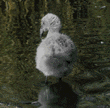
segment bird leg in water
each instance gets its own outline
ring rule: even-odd
[[[47,77],[46,75],[45,84],[48,84]]]

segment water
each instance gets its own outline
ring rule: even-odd
[[[35,58],[36,48],[39,44],[41,40],[39,36],[40,22],[40,18],[44,15],[42,10],[40,15],[37,9],[37,12],[35,12],[33,2],[31,2],[32,6],[33,7],[29,7],[30,1],[28,4],[27,0],[20,2],[20,7],[25,7],[20,10],[16,12],[17,6],[18,5],[14,5],[16,9],[11,7],[10,3],[6,3],[7,5],[8,13],[0,14],[1,21],[0,28],[0,58],[0,97],[1,107],[16,107],[16,106],[26,108],[42,107],[42,102],[37,103],[33,104],[31,103],[39,100],[39,95],[40,95],[47,90],[49,91],[53,90],[51,95],[56,98],[61,98],[63,103],[59,106],[63,108],[64,102],[67,105],[73,105],[68,103],[68,98],[64,95],[63,99],[60,97],[59,88],[56,87],[57,84],[59,84],[55,77],[49,77],[48,79],[49,83],[48,87],[42,84],[41,82],[45,81],[45,76],[35,68]],[[54,13],[61,17],[62,25],[63,23],[62,33],[66,33],[68,35],[73,39],[76,46],[78,50],[78,61],[74,65],[72,73],[68,76],[63,78],[63,82],[68,84],[65,84],[70,86],[65,89],[70,90],[72,95],[77,94],[78,96],[78,101],[77,106],[80,108],[84,108],[88,107],[93,108],[100,108],[98,107],[106,108],[110,108],[110,46],[110,29],[109,31],[110,25],[110,20],[109,3],[101,1],[102,3],[100,7],[106,6],[105,10],[101,9],[100,12],[97,10],[90,7],[89,9],[92,9],[90,15],[85,19],[78,19],[73,21],[72,11],[68,11],[68,17],[64,12],[72,8],[68,8],[65,6],[71,7],[71,4],[67,3],[60,6],[60,2],[57,9],[51,8],[53,10],[47,9],[47,11]],[[102,15],[105,17],[98,18],[94,17]],[[51,97],[49,93],[44,95],[44,97],[49,96]],[[64,9],[59,13],[58,9]],[[100,4],[96,3],[93,7]],[[19,11],[22,12],[19,17]],[[4,12],[4,10],[0,11],[0,13]],[[35,18],[38,18],[37,22]],[[55,96],[55,92],[57,93]]]

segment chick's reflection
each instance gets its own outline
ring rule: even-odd
[[[57,83],[56,83],[49,86],[47,85],[41,89],[41,90],[38,96],[38,102],[42,105],[38,108],[76,108],[76,107],[78,100],[78,95],[72,91],[72,87],[66,83],[62,81]]]

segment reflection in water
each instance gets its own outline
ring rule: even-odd
[[[41,105],[39,108],[76,108],[76,107],[78,100],[78,95],[72,91],[72,87],[68,84],[62,81],[59,82],[54,84],[53,84],[49,86],[47,85],[41,89],[41,90],[38,96],[38,101],[34,102],[31,103],[34,105],[38,104],[36,105],[38,105],[39,102]]]

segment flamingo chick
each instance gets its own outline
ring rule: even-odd
[[[48,31],[47,35],[42,41],[39,45],[36,52],[36,56],[35,58],[36,64],[36,68],[43,73],[46,77],[46,83],[47,81],[47,77],[50,76],[54,76],[59,78],[60,79],[65,76],[66,76],[71,73],[71,72],[73,68],[73,64],[76,62],[77,58],[77,52],[76,47],[72,40],[66,35],[59,32],[61,28],[61,22],[58,16],[55,15],[51,13],[46,14],[41,20],[41,24],[40,35],[41,38],[43,32],[46,31]]]

